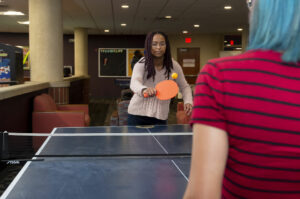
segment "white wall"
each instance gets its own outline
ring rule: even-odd
[[[171,46],[171,52],[174,59],[177,60],[177,49],[180,48],[196,47],[200,48],[200,68],[207,63],[208,60],[219,57],[219,53],[222,49],[223,45],[223,34],[204,34],[194,35],[193,33],[193,36],[183,35],[178,36],[170,35],[169,38]],[[188,44],[184,42],[186,37],[190,37],[192,38],[192,42]]]

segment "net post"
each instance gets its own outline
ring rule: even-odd
[[[0,160],[7,159],[9,158],[8,145],[8,135],[7,131],[3,131],[5,132],[0,132],[0,147],[1,151],[0,156]]]

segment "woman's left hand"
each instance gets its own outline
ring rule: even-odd
[[[188,103],[186,104],[184,104],[184,110],[187,115],[190,115],[192,112],[192,105]]]

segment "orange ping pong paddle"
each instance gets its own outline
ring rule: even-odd
[[[165,80],[160,82],[155,86],[156,92],[156,97],[161,100],[167,100],[172,98],[176,96],[179,90],[178,85],[172,80]],[[144,97],[146,98],[149,97],[147,93],[144,93]]]

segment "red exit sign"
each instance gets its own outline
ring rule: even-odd
[[[185,43],[191,43],[192,42],[192,38],[185,38]]]

